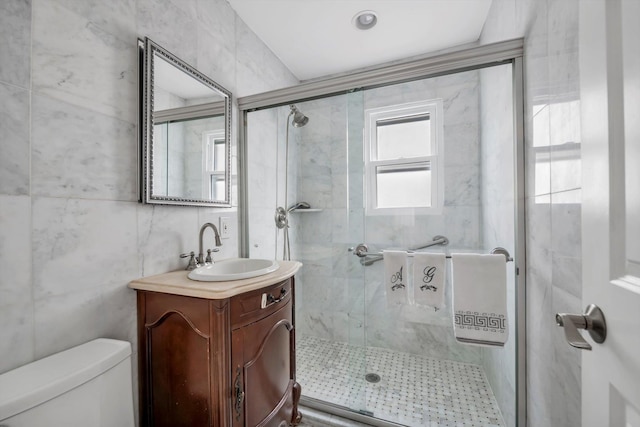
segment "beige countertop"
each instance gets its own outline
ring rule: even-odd
[[[225,299],[246,292],[262,288],[279,282],[293,276],[302,266],[301,262],[293,261],[278,261],[279,267],[276,271],[265,275],[240,280],[217,282],[194,281],[187,277],[188,271],[180,270],[153,276],[145,277],[130,282],[128,286],[133,289],[194,297],[209,299]]]

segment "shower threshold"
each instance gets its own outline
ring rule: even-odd
[[[296,347],[297,381],[301,384],[303,395],[301,401],[303,405],[369,425],[385,427],[400,426],[445,426],[470,425],[486,427],[504,427],[504,423],[495,398],[481,366],[473,364],[433,358],[372,347],[367,348],[311,337],[298,335]],[[381,375],[381,381],[376,383],[366,382],[365,375],[371,372]]]
[[[354,411],[349,408],[308,397],[303,395],[300,400],[300,411],[303,415],[301,427],[313,426],[314,427],[360,427],[364,426],[387,427],[404,427],[403,425],[379,419],[373,417],[373,414],[364,414],[359,411]]]

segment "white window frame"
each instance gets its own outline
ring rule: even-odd
[[[217,130],[215,131],[210,131],[202,133],[202,140],[203,148],[202,153],[206,153],[203,157],[202,172],[203,170],[203,198],[208,199],[212,198],[211,177],[214,176],[219,176],[226,177],[226,170],[219,171],[215,170],[211,160],[211,150],[213,150],[216,141],[225,141],[225,130]]]
[[[365,208],[366,215],[436,215],[442,213],[444,202],[443,132],[443,106],[442,99],[431,99],[433,100],[422,101],[382,107],[365,110],[364,140],[365,144],[364,154],[365,172],[365,193],[366,197]],[[431,171],[431,207],[377,207],[377,168],[383,166],[405,166],[409,164],[428,165]],[[424,115],[429,115],[431,130],[430,134],[431,156],[426,156],[381,160],[377,160],[377,130],[378,122]]]

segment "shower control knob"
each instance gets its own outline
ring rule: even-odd
[[[282,207],[278,207],[276,210],[274,219],[275,219],[276,226],[278,229],[282,229],[288,226],[288,214],[286,210]]]

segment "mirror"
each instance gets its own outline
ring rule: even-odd
[[[138,42],[142,85],[141,91],[140,198],[141,203],[201,206],[230,206],[230,151],[231,93],[197,70],[146,37]]]

